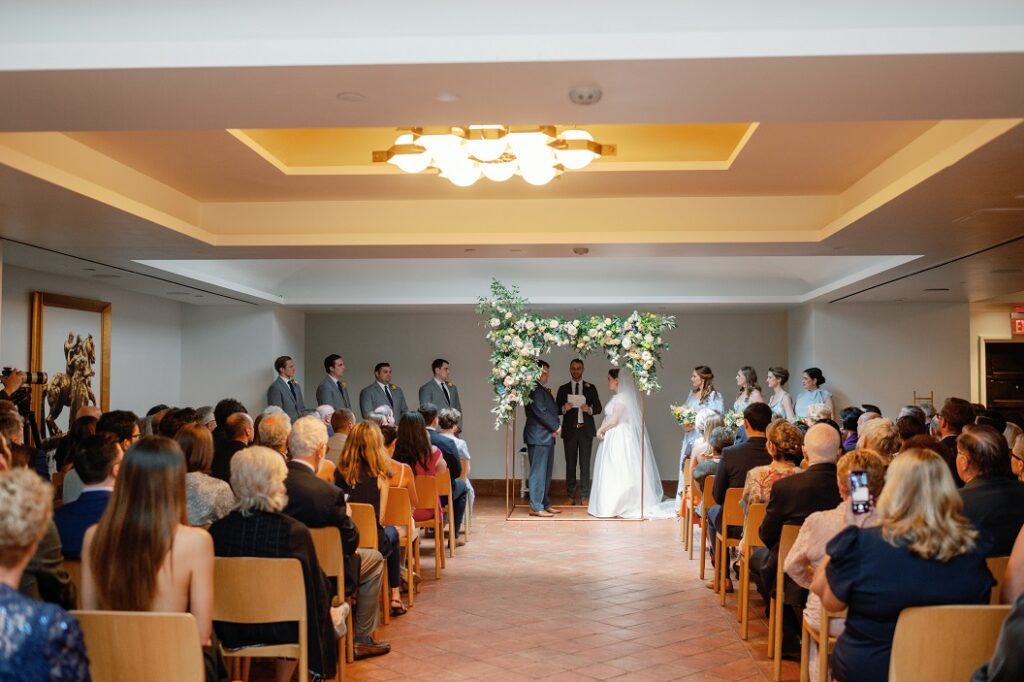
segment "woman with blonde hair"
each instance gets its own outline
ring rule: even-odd
[[[691,449],[691,455],[694,467],[698,466],[705,458],[711,456],[710,437],[711,433],[717,428],[725,426],[725,422],[721,414],[711,409],[705,409],[698,412],[695,421],[695,430],[700,434],[694,442]]]
[[[816,571],[811,587],[828,611],[848,610],[845,630],[838,640],[832,659],[833,675],[840,682],[868,682],[887,678],[893,637],[900,611],[905,607],[947,604],[987,604],[994,581],[984,561],[990,541],[981,537],[961,513],[962,503],[945,460],[933,451],[912,448],[900,454],[889,467],[875,513],[877,525],[868,528],[846,527],[826,545],[827,556]]]
[[[22,575],[51,521],[53,490],[36,472],[25,469],[8,470],[7,445],[0,436],[0,558],[0,679],[29,682],[66,681],[77,682],[90,680],[89,664],[82,633],[76,620],[56,605],[34,600],[19,593],[18,588]]]
[[[128,450],[122,462],[111,498],[99,523],[85,531],[82,553],[82,604],[85,609],[190,613],[195,617],[201,644],[206,648],[207,680],[220,679],[224,669],[212,636],[214,551],[211,537],[204,529],[189,527],[186,509],[186,463],[182,451],[172,439],[150,435],[140,440]]]
[[[887,465],[900,449],[902,443],[898,429],[891,419],[884,418],[878,418],[867,421],[863,426],[857,444],[858,449],[867,449],[877,452],[885,461]]]
[[[397,527],[383,525],[383,514],[387,507],[388,492],[390,486],[391,462],[384,445],[383,436],[379,425],[372,421],[367,420],[355,425],[350,433],[340,456],[335,477],[335,484],[349,495],[349,502],[369,504],[373,506],[377,523],[378,547],[386,562],[389,586],[391,590],[391,614],[396,615],[406,614],[407,608],[401,600],[401,560]]]

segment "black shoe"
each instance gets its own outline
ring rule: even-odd
[[[368,643],[354,642],[354,660],[360,660],[372,657],[384,655],[390,652],[391,648],[388,642],[372,640]]]
[[[796,661],[800,661],[801,655],[801,643],[799,639],[794,640],[796,641],[784,641],[781,650],[781,656],[783,660]]]

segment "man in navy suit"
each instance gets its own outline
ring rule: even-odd
[[[84,484],[80,496],[75,500],[56,509],[54,513],[54,521],[60,536],[65,559],[80,560],[82,544],[85,532],[90,526],[97,523],[105,510],[113,490],[123,452],[115,436],[108,432],[100,432],[83,440],[73,457],[74,466]]]
[[[538,360],[542,372],[531,394],[531,402],[525,406],[526,422],[524,429],[524,441],[527,445],[530,463],[529,489],[530,495],[530,516],[548,517],[561,512],[550,505],[549,490],[552,473],[554,447],[561,430],[561,420],[558,408],[554,398],[546,387],[550,372],[550,365],[542,360]]]

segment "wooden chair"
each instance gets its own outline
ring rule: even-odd
[[[64,569],[68,574],[75,587],[75,608],[81,608],[82,575],[82,565],[80,560],[73,560],[65,559],[62,564]]]
[[[681,521],[680,528],[680,539],[683,544],[683,550],[689,550],[691,539],[693,522],[692,507],[693,481],[692,477],[693,461],[692,457],[685,459],[682,472],[683,480],[683,485],[678,514]],[[690,557],[692,560],[692,552]]]
[[[991,591],[990,604],[995,605],[1002,603],[1001,595],[1002,587],[1009,559],[1008,555],[999,557],[989,557],[986,561],[989,569],[996,581]]]
[[[827,682],[831,679],[828,675],[829,667],[829,657],[838,639],[830,634],[830,624],[833,619],[845,619],[847,613],[845,609],[840,612],[828,612],[822,607],[820,611],[820,619],[817,626],[810,625],[805,618],[801,618],[802,624],[800,674],[800,682],[810,682],[810,671],[809,667],[810,655],[810,645],[812,640],[816,643],[818,652],[818,682]]]
[[[415,583],[414,576],[418,574],[420,567],[420,549],[419,536],[412,517],[412,509],[408,491],[404,488],[390,487],[387,507],[384,512],[384,525],[406,528],[405,537],[399,536],[400,548],[406,551],[406,568],[408,577],[409,589],[408,594],[410,607],[414,606],[415,590]]]
[[[436,476],[439,496],[447,496],[447,502],[444,511],[448,520],[448,527],[447,540],[449,557],[454,557],[454,550],[456,542],[454,518],[453,505],[453,493],[450,472],[447,470]]]
[[[738,614],[741,625],[741,639],[748,639],[749,619],[750,583],[750,563],[753,549],[766,547],[759,536],[759,529],[765,515],[766,505],[762,502],[749,505],[743,533],[743,551],[740,577],[739,582]]]
[[[726,583],[729,579],[729,547],[738,547],[740,539],[729,537],[728,530],[730,526],[742,527],[744,522],[743,515],[743,510],[739,503],[743,492],[743,488],[728,488],[720,517],[721,530],[716,533],[716,543],[715,584],[720,596],[720,605],[724,606],[726,599]]]
[[[770,599],[769,610],[768,656],[773,659],[773,682],[781,681],[782,618],[781,609],[786,607],[783,602],[785,574],[783,569],[786,558],[799,533],[800,525],[785,524],[781,534],[775,583],[775,596]]]
[[[345,598],[345,565],[340,533],[336,528],[332,527],[309,529],[319,564],[325,575],[336,580],[338,594],[336,598],[336,602],[348,601],[353,608],[352,601]],[[354,662],[354,634],[353,617],[351,607],[346,624],[346,637],[339,642],[339,661],[340,671],[339,682],[343,673],[343,667],[340,661]]]
[[[974,671],[992,656],[1004,621],[1010,610],[1010,605],[951,605],[907,608],[900,613],[893,640],[889,671],[889,682],[903,682],[925,680],[932,682],[959,682],[970,679]]]
[[[440,570],[445,566],[445,559],[442,546],[443,540],[443,529],[437,508],[438,493],[436,476],[417,475],[415,479],[418,500],[424,505],[432,503],[434,507],[434,513],[432,518],[415,522],[415,528],[429,528],[434,530],[434,556],[435,568],[434,572],[435,578],[440,578]]]
[[[223,650],[224,658],[281,657],[298,660],[298,682],[308,682],[308,634],[305,589],[301,565],[297,559],[239,557],[215,559],[213,620],[247,624],[283,622],[297,622],[298,643],[250,646],[235,650]],[[147,679],[143,676],[128,676],[120,679]],[[198,676],[176,679],[202,679],[201,668]],[[273,591],[268,594],[268,587]]]
[[[352,519],[359,531],[360,538],[359,547],[370,549],[379,550],[376,513],[372,505],[364,503],[349,503]],[[386,625],[390,623],[391,588],[389,586],[386,568],[381,591],[382,622]]]
[[[699,563],[699,577],[702,582],[705,578],[705,567],[706,557],[709,550],[708,545],[708,512],[713,500],[712,492],[714,484],[715,476],[711,474],[705,478],[700,503],[702,506],[702,510],[700,522],[701,534],[701,551]]]
[[[195,619],[190,613],[168,613],[101,611],[71,611],[81,626],[88,655],[91,674],[94,682],[120,682],[126,680],[145,680],[149,682],[178,682],[182,680],[202,680],[204,676],[204,664],[198,629]]]

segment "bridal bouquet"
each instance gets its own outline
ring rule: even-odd
[[[723,417],[723,419],[725,426],[734,432],[742,425],[744,417],[742,412],[736,411],[727,411]]]
[[[693,427],[696,421],[697,411],[694,409],[685,405],[670,405],[670,410],[679,425]]]

